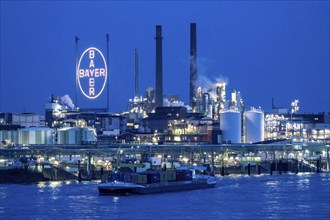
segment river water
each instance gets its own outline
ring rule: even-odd
[[[101,196],[97,193],[97,182],[41,182],[37,184],[0,184],[0,219],[156,219],[275,219],[330,219],[330,173],[324,174],[295,174],[250,176],[233,176],[219,177],[219,183],[217,188],[211,189],[162,194],[122,196]]]

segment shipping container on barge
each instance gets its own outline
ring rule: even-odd
[[[109,182],[98,184],[98,190],[101,195],[110,194],[149,194],[184,191],[191,190],[211,188],[216,187],[217,181],[215,177],[202,173],[206,170],[201,171],[195,168],[184,167],[173,171],[156,171],[140,173],[111,173],[109,176]],[[206,169],[203,166],[202,169]]]

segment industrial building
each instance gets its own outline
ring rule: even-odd
[[[322,112],[317,114],[277,114],[267,113],[265,116],[265,140],[290,139],[297,142],[323,142],[330,141],[330,113],[326,113]]]
[[[0,130],[0,140],[1,140],[3,144],[14,145],[29,145],[36,144],[40,145],[53,144],[55,143],[55,130],[50,128],[42,127],[33,127],[29,128],[22,128],[15,130]]]
[[[271,113],[265,113],[259,108],[247,109],[240,91],[233,89],[227,96],[227,79],[220,79],[204,84],[198,79],[197,56],[197,27],[195,23],[190,23],[190,54],[189,105],[185,105],[177,95],[164,96],[163,91],[162,25],[156,25],[155,48],[155,85],[147,88],[143,96],[139,94],[138,86],[138,49],[134,53],[134,93],[133,98],[129,100],[129,109],[121,113],[110,113],[105,109],[80,109],[74,106],[69,96],[57,97],[52,96],[50,101],[45,106],[45,117],[35,114],[28,114],[0,113],[0,139],[3,144],[78,144],[98,141],[99,145],[114,142],[144,142],[161,144],[166,142],[171,143],[181,142],[192,143],[229,144],[273,142],[285,140],[295,142],[330,142],[330,113],[308,114],[299,113],[298,99],[291,103],[292,111],[282,108],[276,108],[273,100]]]
[[[38,114],[30,113],[0,113],[0,125],[16,125],[22,127],[27,127],[25,128],[32,127],[40,127],[45,126],[44,119],[44,117]]]

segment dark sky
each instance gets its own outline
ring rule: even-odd
[[[300,99],[300,112],[330,112],[329,35],[329,1],[207,1],[158,2],[154,1],[139,2],[129,1],[9,1],[1,0],[1,95],[0,112],[35,112],[43,114],[45,104],[52,95],[61,96],[68,94],[75,103],[75,35],[80,38],[78,49],[79,54],[89,47],[97,47],[106,55],[106,34],[110,35],[109,48],[110,112],[118,112],[126,110],[128,101],[134,95],[134,48],[139,48],[139,94],[144,94],[146,87],[154,85],[155,75],[155,26],[161,24],[163,31],[163,78],[165,95],[178,94],[181,100],[187,103],[189,98],[189,30],[191,22],[197,22],[197,50],[199,74],[211,80],[218,78],[228,78],[227,98],[232,88],[240,91],[247,106],[259,106],[268,112],[271,108],[271,97],[275,97],[275,105],[288,108],[294,99]],[[104,107],[107,102],[104,94],[96,101],[87,100],[79,92],[78,103],[79,107]]]

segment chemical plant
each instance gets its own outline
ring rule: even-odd
[[[236,89],[227,94],[227,80],[217,80],[212,83],[202,83],[198,75],[196,23],[191,23],[190,28],[190,75],[189,104],[180,101],[178,94],[164,97],[163,92],[162,33],[162,26],[156,25],[156,60],[155,83],[154,87],[148,87],[143,95],[139,94],[138,59],[138,49],[135,49],[134,88],[134,93],[128,104],[129,108],[125,111],[120,113],[111,113],[104,109],[85,109],[75,107],[69,96],[57,97],[52,96],[51,100],[45,105],[45,116],[29,113],[0,113],[0,139],[2,149],[45,147],[56,148],[60,147],[64,149],[72,147],[115,148],[114,155],[118,149],[130,149],[130,154],[143,156],[139,149],[152,146],[157,147],[166,146],[166,150],[159,150],[163,158],[190,162],[203,160],[210,161],[212,154],[212,163],[219,161],[223,165],[224,161],[228,161],[232,152],[231,163],[237,163],[235,156],[246,161],[259,161],[255,157],[267,159],[267,154],[273,150],[272,159],[278,158],[276,146],[318,146],[317,150],[309,153],[315,156],[327,157],[327,168],[329,172],[330,124],[330,113],[304,114],[299,113],[299,100],[294,100],[291,104],[291,109],[276,108],[273,101],[272,112],[265,112],[260,108],[252,108],[245,106],[242,94]],[[189,158],[184,155],[183,147],[190,147]],[[259,147],[252,154],[243,147]],[[217,147],[221,150],[218,156],[214,155]],[[92,164],[89,150],[88,163]],[[70,152],[70,159],[72,154],[79,154],[75,151]],[[293,153],[296,159],[299,154]],[[108,160],[102,160],[104,165]],[[199,152],[195,152],[198,145]],[[280,158],[284,158],[283,151]]]

